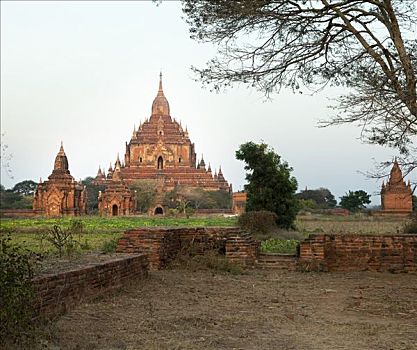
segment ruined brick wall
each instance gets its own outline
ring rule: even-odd
[[[23,217],[31,217],[40,216],[42,215],[42,211],[38,211],[31,209],[3,209],[1,210],[0,211],[0,217],[16,218]]]
[[[203,254],[205,251],[214,250],[224,254],[232,260],[244,264],[254,264],[259,247],[259,243],[248,237],[239,239],[241,233],[239,229],[234,227],[211,227],[189,228],[172,228],[156,227],[154,228],[138,229],[126,231],[118,243],[117,250],[118,253],[146,253],[148,256],[150,267],[153,270],[162,269],[182,251],[187,251],[191,248],[194,254]]]
[[[133,280],[147,276],[148,270],[148,261],[146,255],[142,254],[117,258],[113,260],[84,267],[69,271],[45,275],[34,278],[33,283],[35,294],[35,306],[39,314],[49,318],[64,313],[69,309],[73,307],[83,300],[84,301],[104,294],[117,289]]]
[[[324,234],[322,235],[312,235],[300,244],[300,252],[298,265],[300,269],[332,271],[360,271],[367,270],[371,271],[410,272],[417,272],[417,235],[395,235],[391,236],[373,235],[346,235]]]

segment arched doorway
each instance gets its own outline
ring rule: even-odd
[[[162,156],[159,156],[158,158],[157,165],[157,169],[163,169],[163,160]]]
[[[154,213],[156,215],[162,215],[164,214],[163,209],[162,207],[156,207]]]
[[[112,207],[112,216],[118,216],[119,213],[117,212],[119,211],[118,208],[117,204],[114,204]]]

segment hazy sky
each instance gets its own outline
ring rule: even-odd
[[[96,175],[99,164],[108,169],[110,161],[114,162],[118,152],[123,156],[126,142],[130,140],[134,125],[150,116],[152,102],[157,92],[159,75],[162,69],[165,94],[170,104],[172,116],[186,125],[199,157],[203,153],[206,164],[210,162],[213,170],[220,165],[227,180],[233,184],[235,190],[242,189],[245,175],[242,162],[235,160],[234,154],[239,145],[247,141],[263,141],[270,145],[293,167],[300,189],[326,187],[339,197],[349,190],[363,189],[374,195],[373,204],[379,204],[380,181],[368,179],[360,173],[373,169],[374,162],[390,159],[395,155],[395,151],[359,143],[359,127],[347,126],[320,129],[316,127],[317,121],[330,115],[328,96],[337,96],[338,90],[329,90],[313,96],[293,94],[286,90],[266,101],[262,94],[242,86],[235,86],[225,93],[217,94],[202,88],[190,69],[192,65],[201,67],[215,54],[215,48],[210,45],[201,45],[189,39],[188,28],[183,18],[180,2],[167,2],[157,6],[151,2],[24,1],[12,2],[1,1],[1,132],[6,135],[2,138],[12,156],[11,167],[13,178],[9,178],[2,169],[1,183],[7,188],[24,179],[46,179],[51,173],[55,156],[62,140],[68,157],[71,174],[77,179]]]

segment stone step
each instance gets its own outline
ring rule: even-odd
[[[263,269],[276,269],[291,270],[295,270],[297,261],[297,257],[295,255],[287,254],[267,253],[263,253],[258,256],[256,266]]]

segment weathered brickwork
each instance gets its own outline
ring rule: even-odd
[[[410,182],[409,180],[407,185],[403,177],[402,173],[397,161],[395,160],[394,164],[391,170],[389,180],[386,185],[384,182],[381,189],[381,201],[382,211],[378,214],[393,215],[399,215],[406,216],[411,214],[412,210],[412,191]]]
[[[36,214],[40,214],[46,216],[76,216],[86,214],[86,192],[85,187],[75,181],[69,170],[68,161],[61,142],[60,149],[55,159],[53,170],[47,181],[40,181],[34,193],[33,209]]]
[[[134,254],[136,255],[120,257],[104,263],[100,263],[69,271],[45,275],[37,277],[33,280],[33,284],[35,292],[35,306],[39,314],[48,317],[53,317],[57,315],[65,313],[68,309],[72,308],[80,302],[96,297],[117,289],[126,284],[136,279],[146,277],[148,272],[148,262],[146,254]]]
[[[247,235],[242,234],[238,228],[223,228],[212,227],[208,228],[157,228],[139,229],[126,231],[118,243],[117,250],[118,253],[147,253],[151,269],[155,270],[163,268],[183,250],[192,249],[194,253],[201,254],[209,250],[216,250],[226,255],[227,258],[237,263],[245,265],[254,265],[259,249],[259,243]]]
[[[391,236],[373,235],[343,235],[327,234],[325,235],[312,235],[300,244],[300,251],[298,264],[300,269],[332,271],[361,271],[365,270],[382,272],[386,271],[395,272],[417,272],[417,235],[395,235]]]
[[[185,128],[171,116],[169,103],[164,94],[161,77],[157,94],[152,104],[151,116],[134,128],[130,141],[126,142],[124,158],[122,162],[117,158],[114,168],[110,165],[107,175],[99,168],[95,181],[96,184],[111,186],[115,178],[124,185],[129,186],[140,180],[154,181],[157,194],[149,214],[164,214],[166,210],[163,204],[164,194],[179,185],[211,191],[220,191],[232,192],[232,188],[224,177],[221,168],[213,174],[210,163],[207,168],[202,155],[199,161],[195,151],[195,145],[191,142],[186,126]],[[121,211],[113,210],[115,204],[111,204],[112,196],[107,194],[107,189],[101,198],[100,213],[107,215],[127,215],[134,212],[133,202],[125,202],[129,207]]]
[[[246,203],[247,199],[247,193],[245,192],[234,192],[232,196],[232,209],[233,213],[239,215],[245,212]]]

